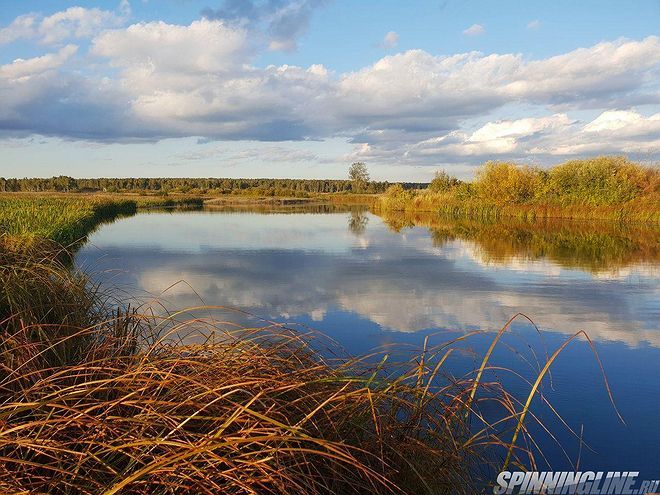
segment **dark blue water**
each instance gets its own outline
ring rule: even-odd
[[[208,304],[239,308],[271,320],[303,323],[334,338],[352,354],[362,354],[389,344],[409,344],[411,349],[421,347],[427,335],[433,345],[474,330],[487,331],[463,342],[464,352],[453,355],[446,367],[458,376],[474,368],[496,332],[512,315],[523,311],[542,329],[542,337],[524,320],[516,321],[493,355],[491,364],[519,372],[523,378],[534,379],[537,364],[575,332],[585,330],[593,341],[605,369],[617,405],[626,423],[622,424],[610,402],[598,363],[584,338],[571,343],[552,366],[552,382],[544,380],[543,394],[565,421],[592,449],[583,446],[539,399],[534,400],[534,411],[557,439],[534,427],[535,437],[553,470],[572,470],[577,461],[582,470],[640,471],[640,478],[660,479],[660,267],[652,260],[638,259],[609,266],[562,263],[542,253],[494,256],[476,242],[458,238],[439,241],[426,228],[416,227],[393,231],[377,215],[349,213],[240,213],[202,211],[144,213],[101,227],[78,253],[76,263],[104,284],[146,301],[154,297],[173,309]],[[529,384],[507,371],[493,371],[488,378],[502,380],[510,391],[525,399]],[[228,311],[222,319],[242,319]]]

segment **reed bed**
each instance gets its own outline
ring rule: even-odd
[[[44,194],[36,195],[24,193],[0,195],[0,234],[14,237],[14,245],[38,243],[43,246],[50,241],[62,246],[69,247],[80,242],[99,225],[122,216],[135,214],[138,208],[178,207],[200,207],[203,203],[202,198],[184,197],[171,198],[154,196],[90,195],[60,194]]]
[[[0,209],[7,233],[0,236],[0,492],[11,494],[145,494],[162,493],[255,494],[474,493],[483,489],[502,465],[523,469],[534,468],[540,451],[526,424],[538,421],[531,408],[532,398],[542,397],[539,386],[562,347],[542,364],[526,398],[510,395],[498,380],[489,380],[491,351],[511,322],[504,325],[478,368],[460,377],[446,371],[446,362],[468,335],[435,347],[426,344],[414,357],[392,364],[390,352],[352,359],[320,334],[268,323],[259,328],[238,328],[230,324],[187,316],[210,307],[158,316],[144,309],[134,309],[91,285],[89,279],[60,260],[65,249],[53,242],[58,239],[72,240],[100,218],[104,207],[53,199],[26,203],[24,212],[15,202]],[[16,243],[25,233],[34,237],[31,243]]]
[[[35,356],[27,344],[3,351],[3,358],[20,353],[23,359],[4,369],[0,387],[2,402],[0,409],[0,476],[8,493],[301,493],[441,493],[467,490],[474,484],[468,469],[478,449],[465,444],[468,437],[461,405],[467,398],[467,388],[452,384],[455,396],[423,391],[414,375],[381,382],[357,362],[329,365],[311,350],[305,339],[292,333],[263,329],[228,335],[224,343],[177,346],[160,344],[134,354],[121,352],[127,339],[104,339],[88,346],[85,362],[52,368],[35,367],[29,360]]]
[[[92,200],[72,198],[46,197],[33,197],[25,198],[14,196],[2,196],[0,200],[0,233],[21,237],[23,242],[28,243],[37,239],[48,239],[65,246],[73,243],[84,237],[102,221],[113,219],[122,214],[131,214],[135,212],[136,206],[135,202],[128,200]]]
[[[475,180],[471,182],[464,182],[440,172],[426,189],[405,189],[399,185],[391,186],[380,198],[376,205],[377,211],[439,212],[449,216],[488,219],[512,217],[531,220],[543,218],[560,218],[589,220],[596,219],[653,223],[660,223],[660,169],[656,166],[648,166],[633,162],[624,157],[603,156],[582,160],[571,160],[546,170],[534,167],[507,162],[487,162],[477,172]]]

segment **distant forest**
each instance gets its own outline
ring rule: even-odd
[[[299,197],[320,193],[382,193],[393,183],[374,181],[359,183],[348,180],[316,179],[242,179],[220,178],[84,178],[78,179],[66,176],[59,176],[50,178],[34,178],[10,179],[0,178],[0,191],[5,192],[128,192],[158,193],[231,194],[285,196],[287,195]],[[403,189],[425,188],[428,184],[420,183],[402,183]]]

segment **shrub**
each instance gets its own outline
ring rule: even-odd
[[[531,201],[542,190],[543,180],[543,175],[539,169],[527,166],[521,166],[508,162],[487,162],[477,174],[475,183],[479,196],[488,201],[498,204],[519,204]]]
[[[436,173],[434,178],[429,185],[428,189],[432,192],[445,192],[449,191],[453,189],[463,182],[455,177],[451,176],[444,171],[440,171]]]
[[[614,157],[603,156],[595,158],[580,160],[571,160],[555,167],[550,169],[546,193],[549,199],[566,203],[575,202],[596,205],[619,203],[632,200],[644,194],[657,193],[660,187],[660,174],[658,170],[636,164],[623,157]]]
[[[389,187],[385,192],[380,199],[380,206],[387,210],[405,210],[415,196],[415,192],[410,190],[405,190],[401,184],[396,184]]]

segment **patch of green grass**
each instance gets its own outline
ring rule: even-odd
[[[138,208],[189,207],[201,207],[204,199],[197,197],[181,196],[177,197],[157,196],[87,195],[65,194],[55,194],[37,195],[17,193],[0,195],[0,235],[8,235],[17,238],[15,242],[29,244],[39,239],[46,239],[66,247],[72,246],[82,240],[101,223],[111,221],[120,216],[135,214]]]
[[[113,219],[122,214],[131,214],[135,213],[137,206],[135,201],[118,199],[108,200],[96,200],[50,197],[41,198],[37,197],[22,198],[17,196],[11,197],[0,197],[0,234],[20,237],[24,242],[29,244],[37,239],[48,239],[64,246],[69,246],[82,239],[101,222]]]

